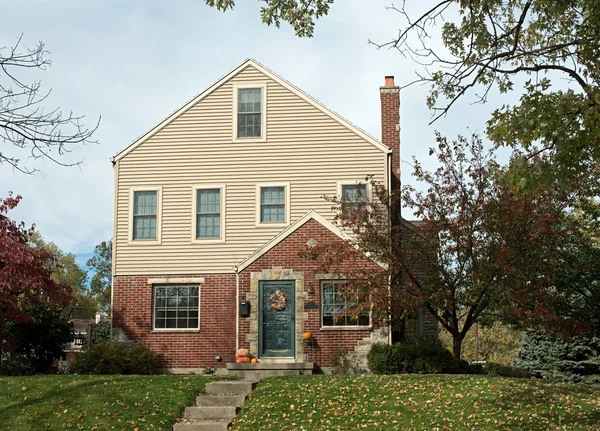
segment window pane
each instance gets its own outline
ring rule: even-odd
[[[260,191],[261,207],[261,222],[285,222],[285,187],[262,187]]]
[[[322,322],[323,326],[368,326],[370,323],[369,313],[359,308],[362,302],[357,292],[346,292],[342,282],[336,282],[328,281],[322,283]]]
[[[366,202],[367,196],[366,184],[356,184],[352,185],[342,185],[342,200],[353,203],[360,201],[362,202]]]
[[[134,191],[134,215],[145,215],[156,214],[157,192],[155,191]]]
[[[133,220],[133,239],[156,239],[156,215],[134,215]]]
[[[238,138],[251,137],[261,137],[261,88],[247,88],[238,90]]]
[[[220,213],[220,189],[198,189],[197,192],[197,208],[198,214],[207,213]]]
[[[201,214],[197,216],[197,238],[220,238],[220,214],[212,215],[201,215]]]
[[[154,316],[154,327],[162,329],[194,329],[198,328],[198,286],[185,286],[175,287],[155,286]]]

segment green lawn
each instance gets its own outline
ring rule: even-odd
[[[25,377],[0,377],[0,431],[32,430],[36,431],[55,430],[84,430],[89,431],[112,430],[170,430],[176,419],[182,415],[183,407],[191,405],[210,378],[201,376],[174,376],[168,375],[146,376],[125,376],[42,375]]]
[[[600,430],[600,390],[578,385],[554,384],[528,379],[513,379],[487,376],[405,375],[388,376],[372,375],[354,376],[350,375],[270,378],[262,381],[240,414],[232,430],[239,431],[262,430],[354,430],[358,429],[377,430],[553,430]]]

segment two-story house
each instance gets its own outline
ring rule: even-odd
[[[113,333],[144,343],[159,354],[165,368],[187,369],[222,366],[235,360],[237,348],[247,348],[261,360],[304,362],[309,352],[302,335],[309,330],[319,346],[310,358],[326,366],[337,349],[355,350],[360,340],[388,340],[387,330],[369,314],[347,314],[349,299],[337,294],[340,281],[319,272],[317,263],[297,256],[304,247],[328,241],[344,241],[345,235],[333,222],[334,212],[323,196],[339,194],[352,199],[370,194],[365,177],[369,175],[391,187],[399,187],[400,142],[399,135],[399,90],[390,76],[380,89],[382,113],[382,141],[377,140],[254,60],[250,58],[113,157],[115,180],[113,274]],[[419,331],[433,330],[434,325],[420,322]]]

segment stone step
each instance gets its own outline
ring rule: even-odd
[[[257,384],[257,380],[239,380],[237,381],[223,381],[213,382],[207,383],[205,387],[205,391],[207,395],[243,395],[245,396],[252,392],[252,391]]]
[[[229,374],[235,376],[242,378],[263,379],[268,377],[291,376],[296,376],[301,375],[301,371],[297,370],[229,370]],[[305,374],[312,374],[312,370],[305,372]]]
[[[230,420],[185,420],[185,419],[173,425],[173,431],[227,431],[232,421]]]
[[[245,401],[246,395],[201,395],[196,398],[196,405],[200,407],[201,406],[227,406],[242,407]]]
[[[236,416],[238,408],[234,406],[202,406],[198,407],[185,407],[184,418],[189,419],[207,419],[230,420]]]
[[[243,363],[227,363],[225,367],[229,370],[301,370],[299,371],[308,370],[313,370],[315,364],[311,362],[260,362],[255,364]]]

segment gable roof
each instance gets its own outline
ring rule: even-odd
[[[383,152],[390,153],[392,150],[378,140],[325,106],[309,95],[253,59],[249,58],[229,73],[224,76],[204,91],[196,96],[171,114],[156,126],[138,138],[131,144],[111,158],[112,162],[118,161],[161,130],[192,107],[246,68],[250,66],[255,68],[313,106],[339,123],[352,131]]]
[[[311,210],[278,234],[272,239],[236,266],[236,272],[241,272],[292,234],[311,219],[316,221],[340,238],[345,241],[351,238],[338,227],[326,219],[321,215],[315,211]],[[382,265],[374,260],[374,262],[382,266]]]

